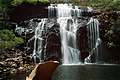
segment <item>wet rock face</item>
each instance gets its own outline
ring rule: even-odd
[[[119,26],[120,19],[119,15],[115,12],[111,11],[107,11],[105,12],[100,15],[99,14],[100,20],[99,19],[100,23],[100,37],[102,40],[102,53],[103,55],[105,60],[104,61],[108,63],[120,63],[120,53],[119,55],[120,51],[120,42],[119,44],[120,40],[119,42],[120,38],[120,34],[119,31],[120,33],[119,29],[120,30],[118,26]]]
[[[46,34],[45,47],[44,51],[46,54],[45,53],[46,57],[45,60],[58,60],[58,61],[62,58],[61,49],[61,42],[59,30],[59,26],[60,25],[56,24],[54,26],[50,28]],[[77,40],[77,47],[80,51],[80,58],[83,63],[84,61],[84,60],[87,56],[88,58],[89,53],[88,50],[88,39],[87,32],[88,34],[87,30],[87,26],[83,26],[85,27],[80,27],[77,31],[76,38],[77,36],[76,42]]]
[[[59,58],[59,54],[61,53],[60,50],[61,50],[60,47],[61,49],[59,37],[53,32],[50,32],[47,37],[46,46],[46,50],[47,56],[52,57],[56,58],[54,57]]]
[[[48,20],[50,19],[48,19],[45,30],[43,31],[42,36],[43,40],[42,45],[42,49],[43,47],[41,54],[41,60],[45,61],[54,60],[60,61],[62,59],[61,46],[60,30],[60,27],[58,23],[56,23],[56,19],[51,20],[53,19]],[[77,40],[77,47],[80,51],[80,57],[83,63],[84,61],[84,59],[89,55],[88,48],[88,44],[87,27],[85,26],[78,25],[82,27],[78,28],[76,36],[77,37],[76,42]],[[33,19],[29,21],[33,22],[31,23],[32,25],[29,26],[30,23],[28,23],[27,25],[27,29],[32,30],[33,30],[31,34],[30,32],[26,34],[26,54],[28,55],[33,54],[34,46],[35,38],[34,34],[35,36],[35,29],[38,25],[39,21],[42,21],[38,19]],[[39,43],[39,40],[37,40],[37,44]],[[39,45],[36,45],[37,49],[39,46]],[[87,23],[83,22],[83,25]],[[70,45],[74,45],[71,43],[70,41]],[[81,24],[81,19],[80,22]],[[39,63],[39,58],[38,61]],[[24,56],[25,58],[25,55]]]
[[[77,30],[77,36],[76,34],[77,38],[77,47],[80,51],[80,55],[82,55],[80,57],[82,62],[84,62],[84,59],[89,55],[88,48],[88,42],[87,31],[87,27],[85,26],[81,27]]]
[[[53,23],[55,24],[51,27],[47,29],[48,30],[44,32],[43,35],[43,40],[44,38],[43,42],[42,47],[43,45],[42,56],[41,54],[42,60],[46,61],[53,60],[61,61],[60,60],[62,59],[61,46],[60,30],[60,27],[58,23]],[[84,59],[89,55],[88,48],[88,41],[87,32],[87,28],[85,25],[84,27],[80,27],[77,31],[77,36],[76,34],[77,40],[76,38],[77,44],[77,48],[79,49],[81,53],[80,52],[80,57],[83,63],[84,61]],[[30,47],[31,46],[29,51],[30,52],[32,53],[33,51],[33,47],[35,46],[30,44],[32,43],[30,42],[29,43]],[[34,38],[32,42],[33,42],[34,45],[34,41]]]
[[[55,60],[60,61],[61,57],[61,44],[60,39],[59,28],[58,24],[56,24],[46,33],[45,46],[45,50],[44,48],[45,56],[45,61],[51,60]]]

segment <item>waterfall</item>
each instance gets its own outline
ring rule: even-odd
[[[41,60],[42,55],[41,57],[43,48],[42,44],[43,40],[43,39],[42,35],[43,37],[43,33],[45,30],[45,25],[46,19],[41,19],[41,22],[38,23],[38,25],[35,30],[35,35],[34,48],[33,55],[32,55],[34,59],[35,64],[37,60],[37,57],[40,61],[41,63],[42,58]]]
[[[61,52],[63,57],[62,59],[62,63],[65,64],[77,64],[81,62],[80,59],[81,55],[81,51],[77,48],[77,30],[81,27],[85,27],[83,26],[82,25],[82,21],[85,22],[82,17],[82,12],[86,11],[83,9],[78,8],[78,6],[73,6],[70,4],[50,4],[52,5],[48,6],[48,18],[44,18],[40,20],[42,21],[38,23],[38,25],[35,30],[35,37],[34,46],[33,57],[36,62],[36,58],[39,58],[40,62],[43,60],[41,58],[43,55],[44,59],[46,54],[43,50],[43,48],[46,48],[46,46],[43,46],[43,41],[44,41],[43,37],[43,33],[47,32],[48,27],[49,29],[55,24],[53,23],[58,23],[60,28],[59,27],[61,46]],[[85,57],[85,62],[91,62],[91,55],[95,54],[96,60],[96,62],[99,56],[98,53],[98,45],[100,44],[99,29],[99,23],[97,19],[92,18],[91,17],[89,21],[83,24],[87,25],[87,29],[88,33],[87,38],[88,36],[88,43],[87,41],[89,48],[89,53],[90,53],[88,57],[86,59]],[[88,8],[88,12],[92,11],[92,9],[90,8]]]
[[[78,63],[79,61],[80,52],[76,47],[76,33],[75,29],[76,31],[76,26],[75,21],[71,18],[65,19],[67,18],[58,18],[58,19],[57,23],[58,21],[60,25],[60,29],[61,41],[62,47],[61,48],[63,55],[63,63],[65,64]]]
[[[96,19],[91,18],[87,24],[88,26],[87,27],[88,31],[88,35],[89,41],[88,39],[89,49],[90,54],[89,55],[85,60],[86,63],[91,62],[91,57],[95,52],[95,62],[99,62],[98,58],[99,60],[98,47],[99,46],[101,42],[99,34],[99,21]]]
[[[56,7],[58,8],[57,14],[58,13],[57,17],[58,17],[57,21],[60,25],[60,29],[61,41],[62,46],[61,47],[62,52],[63,56],[63,63],[66,64],[79,63],[80,61],[79,55],[80,57],[80,52],[76,47],[76,35],[77,27],[78,23],[77,25],[77,20],[73,19],[71,14],[72,8],[72,6],[68,6],[68,4],[60,4]]]

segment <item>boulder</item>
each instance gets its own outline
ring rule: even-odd
[[[81,56],[80,57],[82,62],[84,62],[84,59],[89,56],[88,47],[88,39],[87,32],[88,34],[87,29],[87,27],[85,26],[81,27],[77,30],[77,48],[81,51],[80,54]]]
[[[47,35],[46,42],[46,47],[45,52],[46,50],[46,59],[44,59],[48,61],[49,60],[55,60],[59,61],[61,57],[60,54],[61,56],[61,45],[60,40],[58,35],[57,37],[57,33],[53,32],[51,32]]]

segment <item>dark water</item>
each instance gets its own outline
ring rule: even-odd
[[[94,65],[92,64],[88,64],[90,65],[62,65],[58,67],[53,76],[53,79],[51,80],[120,80],[120,65],[98,65],[94,64]]]
[[[24,73],[25,74],[20,74],[11,76],[11,78],[7,80],[26,80],[26,76],[29,76],[27,75]]]
[[[88,64],[86,65],[60,65],[54,73],[53,78],[52,80],[120,80],[120,65],[104,65],[92,64]],[[9,74],[10,78],[4,79],[0,79],[1,80],[25,80],[26,78],[27,75],[28,77],[28,73],[24,74],[26,73],[22,74],[19,74],[14,76],[10,76]]]
[[[10,74],[0,74],[0,80],[26,80],[26,76],[27,76],[31,73],[29,72],[25,73],[15,74],[14,75]]]

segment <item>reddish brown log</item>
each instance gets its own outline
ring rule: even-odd
[[[47,61],[47,62],[40,64],[39,63],[31,73],[29,76],[29,77],[26,78],[26,80],[52,80],[52,76],[54,71],[55,71],[59,64],[59,62],[55,61]]]

